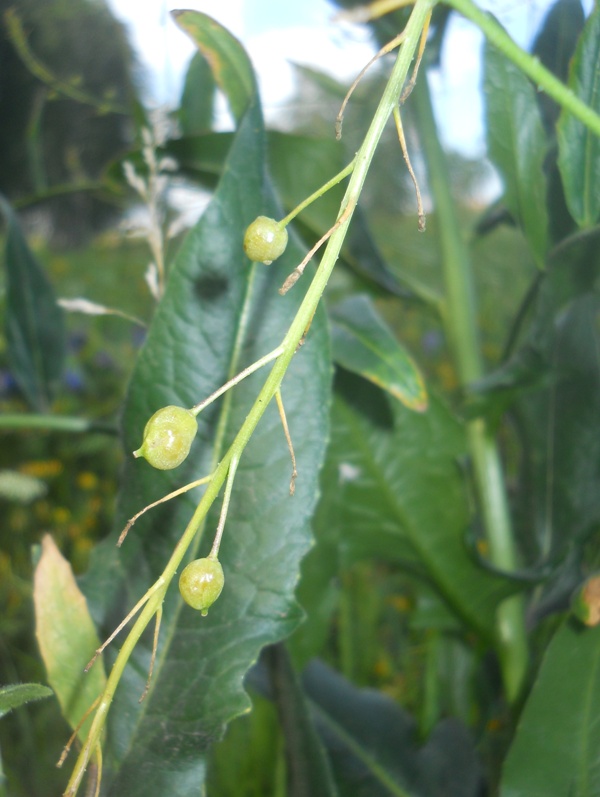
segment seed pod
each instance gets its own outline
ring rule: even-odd
[[[198,429],[196,417],[190,410],[181,407],[170,405],[159,410],[150,418],[145,427],[141,447],[133,453],[135,457],[143,457],[154,467],[161,470],[173,469],[182,463],[188,455]]]
[[[245,233],[243,245],[246,253],[250,260],[263,263],[268,265],[283,254],[286,248],[288,240],[288,233],[286,228],[281,228],[274,219],[263,216],[259,216],[250,224]]]
[[[206,616],[208,610],[220,595],[224,584],[224,575],[222,567],[218,559],[208,557],[195,560],[188,564],[181,573],[179,581],[179,587],[180,593],[185,602],[193,608],[200,611],[202,615]]]

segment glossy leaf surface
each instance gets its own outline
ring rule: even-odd
[[[201,52],[195,54],[191,61],[186,74],[185,81],[178,112],[179,121],[182,135],[187,136],[204,132],[210,129],[213,116],[215,97],[215,82],[208,64]]]
[[[500,171],[505,185],[504,202],[521,227],[538,266],[542,266],[547,249],[548,227],[546,204],[546,180],[543,169],[547,145],[533,86],[517,67],[491,45],[487,45],[485,51],[485,71],[484,88],[487,104],[488,146],[491,159]]]
[[[600,139],[584,125],[564,110],[558,123],[559,157],[559,165],[569,211],[580,227],[590,227],[600,218],[600,194],[598,187],[600,180]],[[575,53],[570,72],[569,84],[574,93],[596,112],[600,112],[600,9],[596,8],[588,20]]]

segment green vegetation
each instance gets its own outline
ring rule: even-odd
[[[303,90],[334,111],[329,121],[300,119],[295,133],[265,131],[253,69],[240,41],[202,12],[174,12],[174,19],[199,47],[170,126],[160,131],[138,103],[122,114],[136,131],[127,154],[114,152],[82,169],[75,188],[117,206],[144,204],[148,214],[143,238],[132,241],[113,228],[76,247],[96,224],[83,212],[84,237],[56,234],[50,247],[38,221],[64,217],[43,209],[52,191],[70,193],[63,174],[0,198],[6,264],[0,373],[0,601],[0,796],[109,795],[231,796],[592,797],[600,793],[599,556],[600,362],[598,147],[600,9],[585,20],[579,0],[559,0],[550,9],[529,55],[467,0],[421,1],[368,23],[381,46],[405,29],[394,66],[374,66],[349,98],[341,143],[334,140],[334,118],[347,90],[309,70],[302,70]],[[425,77],[443,42],[450,7],[475,20],[485,33],[485,92],[489,153],[506,189],[500,201],[483,208],[475,188],[484,170],[441,150]],[[21,17],[14,10],[6,16],[8,42],[44,91],[107,114],[104,84],[73,83],[64,64],[22,37]],[[197,224],[185,232],[167,201],[167,189],[174,178],[210,192],[211,200]],[[236,131],[216,132],[211,125],[217,87],[229,102]],[[267,248],[247,253],[246,230],[267,220]],[[51,119],[41,115],[35,141],[49,140]],[[30,148],[31,168],[40,164],[40,149]],[[418,76],[413,70],[427,40]]]

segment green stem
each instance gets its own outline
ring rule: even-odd
[[[460,232],[455,202],[451,192],[446,161],[437,135],[435,122],[426,80],[420,80],[414,93],[420,126],[420,138],[426,157],[430,186],[434,199],[439,231],[446,295],[444,318],[460,380],[463,387],[482,376],[483,370],[479,347],[472,271],[468,251]],[[494,565],[508,571],[517,570],[518,564],[501,464],[495,441],[483,421],[478,419],[467,423],[468,442],[485,530],[490,550],[490,559]],[[523,684],[528,662],[528,653],[522,599],[518,597],[505,600],[498,608],[496,636],[506,695],[511,702],[516,699]]]
[[[72,796],[77,790],[93,751],[99,742],[109,706],[126,665],[141,635],[162,603],[164,595],[178,568],[228,475],[232,461],[237,463],[271,400],[276,396],[288,367],[312,320],[340,252],[352,214],[357,202],[378,143],[388,120],[398,102],[426,19],[436,0],[417,0],[406,27],[406,35],[391,75],[367,133],[354,161],[354,168],[341,206],[339,219],[344,218],[330,238],[320,264],[296,315],[281,345],[283,350],[275,362],[256,400],[233,442],[216,467],[211,480],[161,576],[162,584],[151,587],[152,593],[127,637],[114,663],[88,736],[78,758],[65,794]]]
[[[208,558],[217,559],[228,511],[234,483],[236,470],[239,462],[238,458],[234,456],[231,460],[223,499],[222,508],[214,540],[209,556]]]
[[[100,432],[114,435],[118,434],[118,429],[113,426],[83,418],[48,414],[35,414],[10,414],[0,415],[0,428],[12,430],[29,429],[41,429],[49,431],[56,431],[78,433]]]
[[[518,46],[492,16],[482,11],[470,0],[444,0],[445,3],[476,24],[488,40],[534,82],[538,90],[542,90],[596,134],[600,136],[600,116],[543,66],[537,57],[531,55]]]
[[[355,162],[353,159],[347,166],[298,205],[286,216],[278,223],[279,228],[284,228],[305,208],[310,205],[352,172]]]
[[[256,361],[242,371],[219,388],[206,399],[191,408],[191,412],[196,416],[204,409],[231,388],[262,367],[277,358],[283,351],[283,347],[279,346],[274,350]]]

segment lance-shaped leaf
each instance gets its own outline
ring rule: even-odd
[[[507,594],[507,584],[478,567],[468,553],[464,540],[469,523],[466,490],[459,462],[466,450],[464,430],[439,400],[432,395],[427,413],[416,414],[363,380],[345,372],[338,380],[339,396],[333,404],[332,435],[323,482],[336,485],[336,489],[324,491],[316,518],[318,542],[336,543],[346,564],[361,558],[381,556],[404,565],[431,581],[453,611],[486,636],[491,636],[497,602]]]
[[[580,626],[573,621],[567,621],[557,632],[547,650],[535,683],[521,717],[514,740],[505,763],[500,792],[501,797],[563,797],[567,795],[587,797],[600,793],[600,726],[598,722],[600,711],[600,628],[590,629]]]
[[[41,684],[31,683],[10,685],[0,688],[0,718],[10,711],[23,705],[29,702],[39,700],[52,695],[53,691],[48,687]]]
[[[333,321],[332,330],[333,355],[336,362],[348,370],[358,374],[384,389],[410,409],[423,412],[427,407],[427,395],[423,378],[414,361],[397,340],[378,314],[369,298],[365,296],[354,296],[334,306],[331,312]]]
[[[215,99],[215,81],[206,58],[199,51],[192,59],[187,71],[178,114],[181,132],[185,136],[204,132],[210,129],[213,116]]]
[[[257,92],[256,80],[249,57],[238,40],[228,31],[212,18],[198,11],[177,10],[172,12],[175,21],[191,38],[210,65],[214,79],[227,98],[234,118],[239,121]]]
[[[565,109],[561,115],[558,126],[559,156],[559,167],[563,182],[568,209],[580,228],[594,225],[600,216],[600,138]],[[600,112],[600,8],[596,8],[587,22],[575,53],[570,72],[569,85],[575,94],[597,112]]]
[[[54,690],[59,701],[63,715],[72,728],[76,727],[105,686],[105,676],[102,661],[98,661],[87,674],[84,670],[99,645],[99,640],[84,597],[77,584],[70,565],[60,552],[50,535],[45,535],[42,541],[42,552],[34,573],[34,600],[36,623],[36,635],[50,684]],[[79,738],[84,740],[91,721],[89,717],[79,732]]]
[[[7,228],[5,255],[7,284],[6,297],[6,331],[9,364],[14,377],[31,407],[37,410],[44,410],[49,407],[62,373],[65,354],[65,337],[63,312],[57,304],[53,289],[41,266],[29,248],[20,228],[16,217],[7,201],[0,195],[0,211],[4,217]]]
[[[548,225],[546,206],[546,180],[543,167],[546,150],[546,140],[533,86],[520,70],[489,43],[485,50],[485,69],[484,88],[487,105],[488,146],[491,159],[501,172],[505,185],[505,203],[521,227],[538,266],[542,266],[547,249]]]
[[[301,614],[293,596],[302,556],[310,545],[309,523],[318,492],[318,475],[327,439],[331,366],[325,319],[318,311],[305,342],[296,355],[283,382],[282,392],[298,465],[295,497],[289,495],[291,463],[276,406],[268,407],[244,453],[237,472],[220,558],[225,574],[224,592],[205,618],[183,604],[174,585],[167,594],[155,672],[148,695],[139,706],[150,657],[151,637],[140,641],[112,707],[108,759],[114,778],[109,795],[197,795],[204,776],[203,753],[229,720],[250,708],[241,682],[262,646],[283,639],[298,624]],[[232,375],[279,345],[302,299],[301,284],[282,298],[277,289],[304,254],[291,239],[286,253],[271,266],[251,265],[242,249],[244,230],[258,214],[277,215],[264,174],[264,134],[259,108],[252,106],[237,132],[216,194],[196,228],[189,234],[172,267],[164,298],[156,313],[134,373],[124,413],[125,448],[128,453],[138,447],[146,421],[159,407],[174,403],[188,408],[213,392]],[[116,537],[94,554],[94,565],[85,585],[99,616],[104,616],[108,631],[143,594],[163,570],[192,513],[196,498],[191,492],[148,513],[134,526],[119,553],[110,547]],[[136,511],[178,486],[211,472],[252,407],[265,376],[260,370],[200,414],[198,435],[186,463],[172,471],[155,471],[145,462],[128,457],[124,469],[115,536]],[[214,537],[219,507],[214,506],[198,551],[203,554]]]

